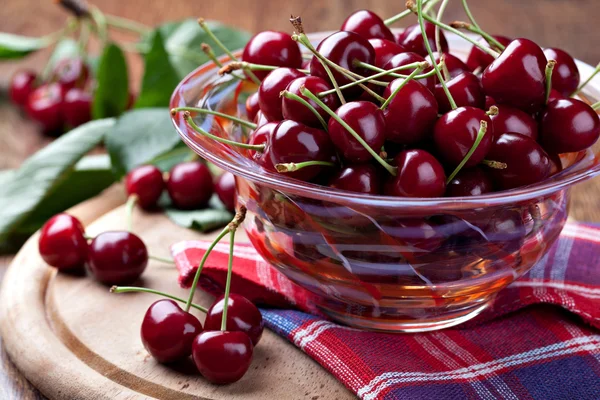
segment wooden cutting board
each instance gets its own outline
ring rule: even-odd
[[[243,379],[232,385],[216,386],[209,383],[198,374],[191,360],[175,369],[157,364],[143,348],[139,334],[140,324],[146,309],[158,297],[148,294],[110,294],[107,288],[86,277],[74,277],[57,273],[43,262],[37,250],[38,233],[22,247],[7,271],[0,294],[0,329],[7,352],[24,376],[45,395],[52,399],[128,399],[149,398],[172,399],[346,399],[355,397],[318,364],[285,340],[266,330],[260,343],[255,350],[253,363]],[[81,218],[90,235],[113,229],[124,229],[123,189],[117,185],[98,197],[71,209],[71,213]],[[147,214],[136,210],[134,214],[134,230],[146,243],[152,255],[169,256],[169,245],[180,240],[208,238],[212,235],[201,235],[174,225],[163,214]],[[184,297],[187,293],[177,285],[177,272],[172,265],[151,261],[139,285],[149,287]],[[207,306],[212,302],[209,295],[198,291],[196,302]],[[237,240],[247,240],[240,230]]]

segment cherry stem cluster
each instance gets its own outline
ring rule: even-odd
[[[505,49],[505,46],[503,45],[497,40],[495,38],[479,28],[479,27],[469,23],[461,21],[455,21],[450,24],[450,26],[456,29],[464,29],[479,35],[485,39],[491,47],[495,48],[501,51]]]
[[[481,142],[487,131],[487,122],[483,120],[480,123],[480,128],[478,132],[477,136],[472,146],[468,152],[463,159],[447,179],[446,183],[449,184],[460,171],[469,160]]]
[[[416,62],[404,65],[387,70],[378,67],[358,60],[355,63],[356,66],[378,72],[378,73],[343,86],[340,88],[344,88],[356,85],[359,81],[361,83],[368,82],[372,79],[386,76],[390,76],[396,78],[402,78],[406,79],[409,75],[399,74],[395,72],[399,71],[418,67],[418,66],[424,62]],[[414,76],[414,79],[423,79],[435,75],[435,69],[430,70],[432,71]],[[321,97],[332,92],[329,91],[319,93],[320,98]],[[443,68],[444,64],[445,63],[441,62],[437,64],[439,68]],[[428,62],[424,69],[430,66]]]
[[[385,20],[384,19],[384,24],[387,26],[391,25],[395,23],[412,14],[412,11],[407,9],[396,15]],[[425,3],[424,12],[428,12],[441,0],[425,0]]]
[[[109,289],[111,293],[121,293],[140,292],[153,294],[157,295],[177,301],[182,303],[186,303],[186,300],[167,293],[152,289],[148,288],[140,287],[127,287],[113,286]],[[204,313],[207,313],[207,309],[201,306],[191,302],[190,307],[194,308]]]
[[[415,68],[409,76],[401,83],[398,86],[385,101],[380,108],[382,111],[385,110],[390,103],[406,84],[410,81],[423,70],[424,66],[422,64]],[[430,65],[429,64],[425,62],[426,65]]]

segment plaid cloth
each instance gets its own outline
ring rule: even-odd
[[[287,339],[317,361],[359,397],[367,399],[600,399],[600,336],[597,330],[600,326],[600,226],[568,223],[557,242],[544,258],[525,275],[501,292],[492,306],[478,317],[464,325],[435,332],[416,334],[389,334],[361,331],[333,323],[314,313],[309,293],[291,282],[264,261],[249,244],[236,244],[233,286],[235,291],[255,301],[289,309],[261,309],[267,327]],[[209,242],[188,241],[175,244],[171,249],[180,274],[180,285],[189,287],[198,264]],[[218,244],[209,258],[202,274],[201,285],[211,292],[221,291],[226,274],[228,244]],[[557,305],[564,309],[544,305],[524,308],[529,305],[542,303]]]

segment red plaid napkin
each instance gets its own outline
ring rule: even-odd
[[[268,327],[292,342],[322,365],[362,399],[600,399],[600,335],[591,327],[600,328],[600,226],[570,223],[566,225],[558,241],[543,259],[526,274],[501,292],[492,307],[465,325],[431,333],[413,334],[389,334],[361,331],[332,323],[318,314],[312,305],[311,294],[294,284],[264,261],[249,244],[236,244],[232,287],[239,293],[258,303],[285,309],[261,309]],[[209,242],[187,241],[175,244],[172,248],[181,286],[190,286],[198,264]],[[212,292],[222,292],[222,284],[225,280],[229,245],[220,242],[208,259],[202,274],[201,287]],[[572,313],[548,306],[524,307],[539,303],[555,304]]]

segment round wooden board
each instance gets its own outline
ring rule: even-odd
[[[146,309],[158,297],[148,294],[110,294],[107,288],[90,279],[57,274],[42,261],[37,250],[37,233],[22,248],[7,271],[0,294],[0,329],[7,352],[19,369],[43,394],[52,399],[126,399],[149,398],[172,399],[338,399],[355,398],[348,390],[314,361],[285,340],[266,330],[255,351],[253,363],[245,377],[235,384],[224,386],[211,385],[200,376],[191,361],[174,369],[156,363],[147,353],[140,342],[139,327]],[[123,191],[121,187],[113,187],[100,196],[72,209],[71,213],[80,217],[91,236],[107,230],[124,229]],[[152,255],[169,256],[168,245],[180,240],[207,238],[212,235],[201,235],[174,225],[163,214],[145,214],[136,210],[134,214],[134,231],[144,239]],[[139,284],[185,297],[185,291],[178,286],[174,266],[152,261]],[[195,302],[209,306],[212,297],[199,291]],[[240,231],[238,240],[247,240]]]

